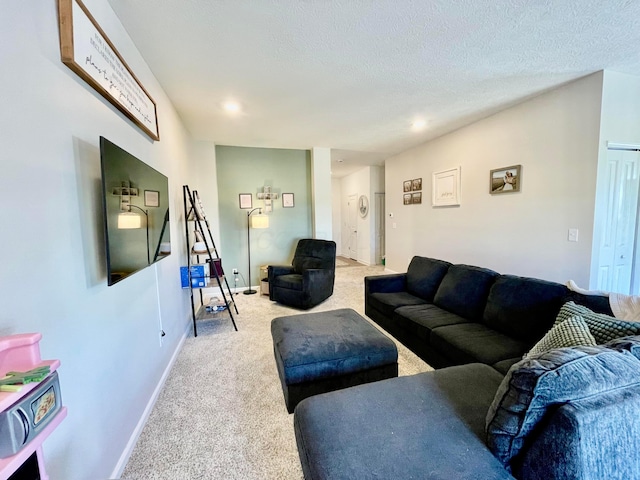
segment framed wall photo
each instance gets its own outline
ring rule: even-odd
[[[159,191],[148,190],[144,190],[144,204],[145,206],[154,207],[159,207]]]
[[[422,190],[422,178],[412,179],[412,185],[411,190],[414,191],[418,191]]]
[[[403,182],[403,192],[410,192],[412,188],[412,180],[407,180]]]
[[[252,207],[252,194],[248,194],[244,193],[245,194],[239,194],[239,205],[241,209],[251,209]]]
[[[460,205],[461,190],[460,171],[460,167],[433,173],[432,184],[432,206],[438,207],[441,206],[453,206]]]
[[[283,208],[293,208],[294,206],[294,194],[292,193],[283,193],[282,196],[282,202]]]
[[[411,194],[411,203],[414,204],[421,204],[422,202],[422,192],[415,192]]]
[[[404,194],[403,195],[403,205],[411,205],[412,203],[412,194],[410,193],[406,193]]]
[[[522,175],[522,165],[516,165],[514,166],[498,168],[490,171],[490,193],[493,194],[512,193],[520,191]]]

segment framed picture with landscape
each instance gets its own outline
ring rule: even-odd
[[[490,193],[493,194],[512,193],[520,191],[522,178],[522,165],[516,165],[514,166],[506,167],[490,170]]]

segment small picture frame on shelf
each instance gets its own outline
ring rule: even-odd
[[[282,202],[283,208],[292,208],[295,206],[294,203],[294,194],[292,193],[283,193],[282,196]]]
[[[239,205],[241,209],[251,209],[252,207],[252,194],[248,193],[243,193],[239,194]]]
[[[150,207],[159,207],[159,191],[148,190],[144,190],[144,205]]]

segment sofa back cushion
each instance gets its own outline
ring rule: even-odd
[[[440,283],[447,272],[451,264],[445,261],[424,257],[414,256],[409,265],[407,272],[407,281],[406,286],[408,292],[429,302],[432,302]]]
[[[297,245],[292,264],[296,273],[300,274],[307,269],[324,269],[335,270],[336,248],[336,243],[332,241],[317,239],[300,239]]]
[[[527,443],[529,434],[533,432],[543,419],[548,417],[552,409],[610,392],[630,387],[640,386],[640,361],[628,351],[618,351],[602,346],[581,346],[552,350],[514,364],[503,380],[489,409],[486,420],[487,436],[487,445],[497,458],[509,469],[514,458],[521,454]]]
[[[433,303],[437,306],[471,321],[480,321],[485,307],[487,298],[491,287],[498,276],[497,272],[484,268],[466,265],[451,265],[442,280],[434,297]]]
[[[600,295],[586,295],[568,289],[568,292],[564,299],[563,304],[572,301],[576,304],[584,306],[595,312],[611,316],[615,316],[614,315],[611,309],[609,298],[608,296]]]
[[[553,325],[568,290],[564,285],[556,283],[532,278],[507,275],[501,275],[495,281],[490,290],[483,316],[483,322],[488,326],[504,334],[532,345],[539,341]]]

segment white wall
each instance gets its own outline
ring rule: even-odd
[[[342,234],[342,213],[341,209],[342,189],[342,181],[338,178],[331,178],[331,187],[332,195],[331,199],[332,203],[332,238],[335,243],[336,241],[336,251],[337,255],[343,255]]]
[[[61,394],[70,414],[44,444],[45,458],[50,479],[81,480],[115,477],[124,465],[128,444],[157,385],[186,332],[190,332],[188,297],[180,288],[178,270],[184,251],[181,186],[187,181],[189,139],[173,107],[124,30],[106,0],[83,1],[158,105],[160,142],[152,141],[60,61],[56,1],[42,2],[2,2],[0,13],[0,47],[2,107],[0,111],[0,142],[2,146],[0,183],[2,236],[0,241],[2,300],[0,335],[34,332],[42,332],[41,350],[44,359],[60,358]],[[173,255],[111,287],[107,287],[102,223],[99,144],[101,134],[169,177],[172,202],[170,210]],[[160,327],[167,333],[160,347]]]
[[[188,185],[191,192],[197,191],[203,207],[206,218],[209,223],[211,232],[219,254],[223,255],[221,246],[217,181],[216,154],[215,142],[195,141],[191,143],[190,160],[190,168]],[[191,223],[192,228],[195,228],[195,224]]]
[[[603,76],[600,72],[544,94],[387,160],[385,166],[387,225],[386,259],[389,270],[404,272],[412,255],[421,255],[491,268],[499,272],[536,277],[561,282],[572,279],[583,285],[588,284],[592,237],[602,81]],[[431,206],[431,173],[462,166],[461,206],[457,207],[435,208]],[[522,190],[518,194],[489,195],[489,170],[518,164],[522,164]],[[423,177],[423,204],[405,206],[401,203],[403,180]],[[568,228],[578,228],[580,233],[578,243],[567,242]]]
[[[332,192],[331,194],[332,184],[330,171],[331,169],[331,152],[330,148],[316,147],[311,148],[311,192],[312,214],[313,238],[329,240],[333,238],[332,229]]]

